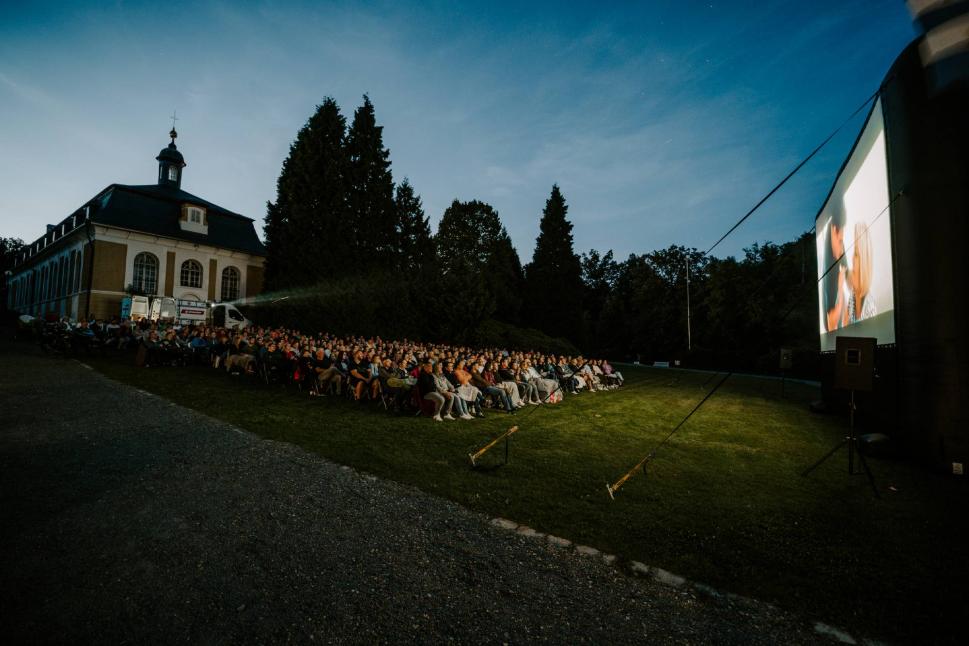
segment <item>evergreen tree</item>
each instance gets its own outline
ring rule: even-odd
[[[466,260],[478,272],[483,270],[495,245],[501,234],[502,227],[498,214],[489,204],[475,200],[463,203],[455,199],[443,214],[435,240],[444,273],[463,267]]]
[[[580,325],[582,310],[582,270],[580,260],[573,250],[572,224],[566,219],[568,207],[558,185],[554,185],[544,210],[532,263],[525,268],[526,308],[531,325],[551,335],[577,340],[581,335]]]
[[[619,265],[614,261],[612,249],[602,255],[593,248],[588,254],[582,254],[580,260],[582,269],[583,291],[584,337],[582,345],[590,351],[599,349],[600,327],[600,321],[606,302],[619,274]]]
[[[368,96],[364,95],[364,103],[355,112],[346,143],[348,162],[347,200],[353,231],[353,245],[359,252],[368,254],[376,266],[384,268],[394,267],[398,261],[398,224],[394,196],[394,188],[389,159],[389,150],[384,148],[382,138],[382,127],[376,124],[374,107]]]
[[[263,230],[267,255],[265,263],[265,286],[269,289],[275,289],[287,282],[286,278],[289,274],[289,255],[286,251],[287,244],[286,227],[277,205],[270,201],[266,201],[266,207],[267,211]]]
[[[507,233],[500,221],[498,214],[489,204],[474,200],[466,203],[454,200],[443,215],[435,241],[446,293],[455,295],[458,300],[453,312],[452,326],[461,335],[492,315],[513,320],[517,315],[520,304],[522,273],[520,261]]]
[[[420,198],[416,193],[406,177],[396,188],[395,202],[396,216],[398,226],[397,241],[398,269],[409,274],[421,274],[435,266],[436,252],[431,235],[429,220],[425,215]]]
[[[493,286],[495,308],[494,317],[502,321],[515,324],[519,323],[522,304],[522,290],[524,282],[524,274],[520,259],[505,228],[502,226],[486,265],[485,280]]]
[[[334,99],[326,98],[298,134],[283,165],[277,184],[277,201],[268,205],[264,230],[267,248],[266,283],[269,289],[310,285],[324,278],[346,274],[353,259],[352,249],[347,248],[348,224],[345,179],[348,167],[345,147],[346,123]]]

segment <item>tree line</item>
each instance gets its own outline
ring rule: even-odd
[[[258,307],[260,317],[301,327],[455,342],[525,344],[557,351],[580,351],[642,361],[681,360],[697,365],[763,369],[782,345],[810,352],[816,351],[815,248],[810,233],[784,244],[754,244],[739,258],[713,258],[679,245],[617,261],[611,251],[576,254],[567,202],[559,186],[553,185],[540,218],[540,231],[530,263],[523,264],[494,206],[479,200],[453,201],[444,212],[435,234],[416,190],[406,178],[396,184],[373,104],[365,94],[349,125],[333,98],[326,98],[298,133],[279,174],[276,202],[268,202],[264,231],[267,249],[266,284],[269,295]]]

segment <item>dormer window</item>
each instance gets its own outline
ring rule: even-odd
[[[206,209],[202,207],[188,204],[183,204],[181,209],[180,226],[182,230],[203,234],[208,234],[208,219]]]

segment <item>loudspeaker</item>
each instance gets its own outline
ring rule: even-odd
[[[869,391],[873,390],[874,366],[874,359],[876,339],[868,337],[858,337],[838,336],[836,339],[835,388],[847,390],[862,391]]]
[[[793,366],[793,350],[787,348],[783,348],[780,350],[779,367],[780,371],[790,371]]]

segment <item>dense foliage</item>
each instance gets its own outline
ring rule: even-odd
[[[366,95],[349,128],[336,102],[327,97],[299,132],[281,169],[275,202],[268,204],[265,228],[268,252],[266,282],[271,296],[258,305],[260,320],[320,329],[461,342],[512,340],[552,351],[579,348],[587,353],[644,362],[679,360],[690,366],[773,371],[781,346],[803,351],[800,372],[809,375],[816,350],[815,247],[810,233],[786,244],[753,244],[741,258],[714,258],[678,245],[617,261],[611,251],[575,254],[566,198],[555,184],[542,211],[533,259],[524,267],[494,206],[478,200],[454,200],[443,214],[435,236],[414,187],[406,179],[395,185],[390,160],[372,102]]]
[[[633,255],[620,264],[593,251],[583,257],[588,333],[585,344],[596,352],[647,362],[681,360],[689,365],[732,370],[776,371],[780,347],[794,349],[798,373],[811,374],[817,351],[817,317],[814,234],[806,233],[793,242],[756,244],[746,249],[743,259],[706,257],[699,251],[676,246],[642,255]],[[687,318],[687,265],[689,265],[690,339]]]
[[[6,278],[6,272],[13,270],[16,254],[25,246],[22,239],[10,237],[0,237],[0,275],[5,276],[0,283],[0,312],[6,312],[8,287]]]

